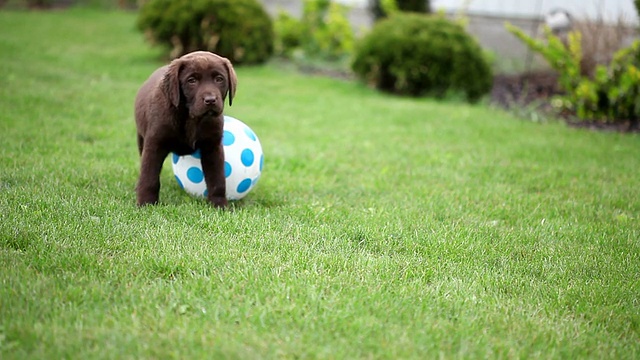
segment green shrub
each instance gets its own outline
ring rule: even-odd
[[[326,9],[317,9],[322,15],[319,20],[312,22],[304,22],[311,26],[308,30],[307,38],[304,44],[306,46],[313,46],[306,49],[307,53],[315,53],[330,60],[336,60],[349,55],[353,52],[354,44],[354,34],[350,23],[347,17],[348,7],[331,1]],[[312,20],[316,19],[316,15],[312,14],[302,19],[308,19]],[[306,0],[307,5],[314,2],[319,3],[323,0]],[[309,12],[316,12],[313,8]]]
[[[580,119],[585,120],[592,120],[609,123],[626,122],[637,125],[640,117],[640,41],[636,41],[629,47],[618,51],[609,65],[597,65],[592,78],[581,73],[580,66],[583,55],[581,44],[581,33],[573,31],[568,34],[567,46],[547,28],[545,32],[545,40],[535,40],[513,25],[507,24],[507,29],[525,43],[528,47],[542,55],[552,68],[558,72],[559,78],[559,83],[565,94],[555,98],[552,102],[558,109],[572,113]]]
[[[274,24],[275,36],[275,51],[277,55],[288,57],[292,55],[293,51],[301,46],[305,30],[302,22],[295,18],[285,11],[281,11],[278,15]]]
[[[208,50],[228,58],[235,64],[249,64],[265,62],[272,55],[274,38],[272,21],[260,3],[255,0],[149,0],[141,7],[137,23],[138,28],[143,31],[152,42],[164,45],[172,49],[171,56],[176,57],[195,50]]]
[[[374,0],[370,2],[370,9],[375,19],[378,20],[385,18],[397,10],[406,12],[431,13],[430,1],[426,0]]]
[[[405,13],[399,13],[377,23],[357,47],[352,68],[358,76],[381,90],[402,94],[419,95],[428,94],[442,97],[449,92],[461,93],[470,101],[476,101],[490,90],[492,83],[492,72],[480,46],[461,26],[438,15],[433,16]]]
[[[581,118],[591,119],[611,123],[628,122],[633,125],[637,125],[640,118],[640,41],[635,41],[631,46],[617,52],[608,67],[601,65],[596,67],[594,79],[582,78],[576,89],[569,97],[571,109],[575,110]]]
[[[326,60],[338,60],[350,56],[353,51],[355,39],[354,33],[350,23],[347,18],[348,7],[329,0],[304,0],[302,19],[298,20],[284,12],[280,13],[275,23],[276,35],[276,45],[278,54],[289,57],[296,48],[301,48],[307,57],[318,58]]]

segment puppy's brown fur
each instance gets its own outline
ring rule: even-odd
[[[224,156],[222,144],[224,102],[228,94],[230,106],[234,97],[237,85],[237,78],[232,65],[229,60],[209,52],[197,51],[188,54],[155,71],[141,87],[135,101],[135,113],[138,147],[141,158],[140,175],[136,189],[138,205],[154,204],[158,202],[160,186],[160,173],[165,158],[171,152],[181,155],[190,154],[199,148],[208,195],[208,200],[217,207],[224,207],[227,203],[224,170]]]

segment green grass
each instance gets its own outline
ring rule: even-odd
[[[168,161],[162,174],[161,205],[137,209],[134,190],[139,165],[131,105],[138,87],[160,63],[158,50],[149,48],[134,28],[135,14],[76,10],[49,12],[0,12],[0,359],[173,358],[335,358],[596,358],[631,359],[640,357],[640,192],[638,186],[640,140],[639,136],[572,129],[558,123],[534,124],[484,106],[391,97],[351,82],[299,75],[276,66],[238,68],[239,91],[227,113],[248,123],[260,137],[265,154],[265,168],[257,188],[229,211],[214,210],[205,201],[189,197],[175,184]]]

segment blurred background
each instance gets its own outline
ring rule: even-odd
[[[476,91],[489,94],[491,103],[520,112],[519,116],[527,117],[546,112],[557,115],[607,123],[630,121],[635,127],[640,117],[640,69],[640,45],[634,44],[638,34],[640,0],[298,0],[192,0],[0,0],[0,9],[29,9],[35,11],[73,7],[87,7],[130,11],[138,14],[137,27],[152,45],[165,46],[169,59],[196,49],[207,49],[228,57],[237,65],[262,63],[266,61],[285,63],[305,72],[347,78],[359,77],[372,85],[372,76],[380,64],[357,66],[357,57],[364,58],[365,40],[390,13],[436,14],[460,28],[447,30],[449,38],[460,39],[459,30],[469,35],[479,46],[462,41],[467,50],[489,64],[491,84]],[[417,94],[432,93],[433,78],[445,67],[466,55],[450,54],[448,59],[436,60],[458,48],[445,40],[444,46],[433,40],[417,44],[410,34],[387,44],[402,41],[407,52],[414,52],[412,60],[404,59],[400,66],[404,68],[391,85],[383,84],[385,75],[378,73],[376,87],[395,92]],[[485,70],[478,70],[480,77],[463,75],[466,65],[438,79],[448,88],[448,80],[463,77],[467,84],[483,82]],[[431,71],[409,88],[400,88],[404,78],[425,64],[431,64]],[[237,15],[215,16],[223,6]],[[434,70],[434,61],[442,61],[438,70]],[[380,46],[378,41],[368,42],[371,47]],[[409,31],[401,21],[396,27]],[[386,56],[381,48],[376,56]],[[238,22],[247,22],[246,26],[237,26]],[[238,20],[224,22],[233,16]]]

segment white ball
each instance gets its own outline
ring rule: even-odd
[[[253,131],[245,124],[239,120],[225,115],[224,122],[223,144],[225,161],[224,168],[226,183],[226,199],[231,200],[239,200],[248,194],[255,186],[261,175],[264,157],[259,139]],[[174,174],[179,186],[192,195],[200,197],[207,197],[207,191],[201,164],[199,150],[190,155],[179,156],[172,153],[172,165]]]

